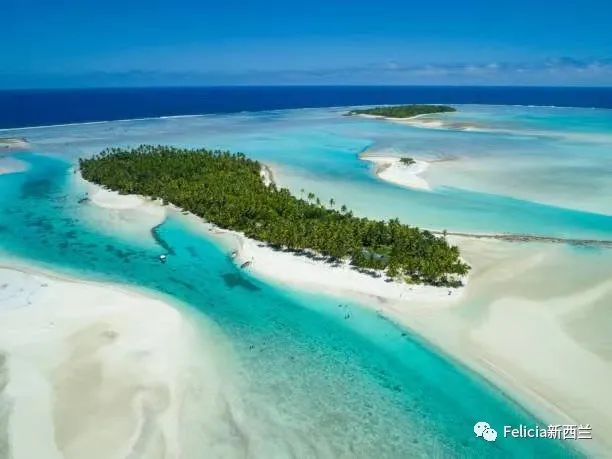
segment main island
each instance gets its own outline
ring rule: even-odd
[[[462,277],[468,273],[469,266],[461,260],[458,247],[447,244],[446,240],[427,231],[401,223],[396,219],[380,221],[357,217],[343,205],[337,210],[333,198],[326,207],[312,192],[301,198],[294,197],[288,190],[262,180],[262,165],[240,153],[234,154],[226,151],[142,145],[128,149],[114,148],[106,150],[92,158],[78,160],[82,175],[86,180],[123,194],[135,194],[161,200],[192,213],[221,228],[241,232],[246,236],[269,244],[274,248],[312,256],[320,255],[328,262],[348,262],[356,269],[378,276],[382,270],[390,280],[450,287],[462,286]]]

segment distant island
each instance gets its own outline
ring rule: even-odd
[[[408,118],[420,115],[439,113],[454,112],[457,110],[451,106],[441,105],[433,105],[413,104],[411,105],[389,106],[385,106],[363,109],[352,110],[346,114],[349,115],[367,115],[391,118]]]
[[[162,200],[164,204],[170,203],[194,214],[222,228],[242,232],[248,237],[265,242],[275,248],[321,255],[329,261],[349,260],[355,268],[369,270],[384,270],[390,278],[411,283],[424,283],[430,285],[456,287],[461,285],[461,277],[468,273],[469,266],[461,260],[458,248],[428,231],[402,224],[396,219],[380,221],[357,217],[343,205],[337,210],[334,199],[325,205],[311,192],[298,199],[285,188],[277,188],[274,183],[264,183],[261,175],[262,165],[240,153],[234,154],[226,151],[199,149],[191,150],[165,146],[141,146],[131,149],[112,148],[104,151],[92,158],[79,160],[80,170],[84,179],[123,194],[136,194]]]

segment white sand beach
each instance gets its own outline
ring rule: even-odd
[[[118,231],[134,241],[148,241],[151,237],[151,229],[160,224],[166,219],[167,209],[159,203],[143,197],[134,195],[124,195],[94,185],[84,180],[79,173],[73,173],[72,186],[76,192],[82,194],[85,199],[79,209],[83,214],[83,220],[98,230],[106,231],[110,234],[114,234]],[[104,213],[99,212],[100,208],[105,209]]]
[[[377,115],[365,114],[357,114],[356,116],[364,118],[384,120],[397,123],[409,125],[416,127],[421,127],[435,129],[439,129],[445,126],[443,121],[435,118],[429,118],[433,115],[429,114],[416,115],[411,117],[401,118]]]
[[[397,118],[385,118],[391,121],[397,123],[419,128],[432,129],[441,129],[457,131],[486,132],[500,132],[500,131],[488,129],[485,127],[473,123],[458,121],[450,121],[447,119],[439,119],[434,117],[440,115],[418,115],[414,117],[401,119]]]
[[[129,215],[137,214],[140,221],[145,225],[156,223],[157,224],[161,223],[165,219],[166,213],[165,208],[157,203],[143,197],[134,195],[124,195],[92,184],[82,179],[79,174],[78,180],[85,184],[87,189],[87,194],[92,204],[96,206],[119,211],[127,210]],[[148,216],[152,217],[150,222]],[[146,221],[143,222],[144,217]]]
[[[419,128],[434,129],[441,129],[467,131],[480,132],[514,132],[509,130],[505,130],[493,129],[473,123],[460,121],[452,121],[444,118],[444,114],[428,114],[416,115],[411,117],[401,118],[365,114],[353,115],[366,118],[385,120],[391,122]]]
[[[54,458],[93,459],[198,457],[193,451],[229,450],[237,425],[231,410],[236,409],[231,383],[225,372],[230,364],[222,338],[204,318],[190,317],[182,307],[180,312],[157,297],[116,285],[93,283],[55,275],[32,267],[18,266],[14,260],[3,260],[0,269],[0,456],[13,459]],[[32,441],[32,425],[37,428],[36,441]],[[184,448],[193,444],[199,445],[191,450]]]
[[[421,160],[414,159],[414,163],[409,165],[402,163],[400,157],[364,155],[360,155],[360,159],[374,163],[374,171],[377,176],[383,180],[405,187],[420,190],[430,190],[431,188],[428,182],[421,176],[429,167],[429,162]]]
[[[392,122],[411,126],[420,128],[435,129],[443,129],[449,126],[442,120],[429,117],[432,115],[418,115],[413,117],[407,118],[393,118],[385,117],[384,119]]]
[[[457,300],[464,290],[460,288],[441,288],[422,285],[412,285],[390,281],[383,275],[377,277],[359,272],[346,263],[335,265],[308,257],[273,249],[257,241],[238,235],[239,241],[236,258],[236,264],[249,263],[248,270],[263,278],[276,282],[308,290],[322,292],[336,296],[350,296],[363,301],[381,303],[392,301],[418,301],[422,300],[449,303]]]

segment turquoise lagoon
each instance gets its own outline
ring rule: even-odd
[[[9,131],[4,134],[30,138],[33,152],[14,155],[29,164],[28,172],[0,176],[0,248],[6,255],[83,278],[124,283],[158,292],[177,301],[177,307],[195,309],[215,323],[229,343],[238,369],[235,382],[245,401],[247,415],[263,426],[263,439],[270,456],[287,457],[566,457],[580,454],[553,440],[520,441],[501,438],[490,444],[474,437],[471,426],[483,419],[501,431],[503,425],[536,424],[536,419],[499,390],[411,334],[365,308],[342,299],[289,290],[252,277],[236,269],[221,246],[178,216],[172,216],[155,230],[155,237],[138,240],[91,226],[83,216],[80,190],[73,188],[71,164],[80,155],[94,153],[105,146],[160,142],[191,146],[201,145],[237,149],[273,165],[278,181],[299,194],[303,188],[348,205],[360,213],[381,217],[398,216],[404,221],[434,228],[480,232],[510,232],[593,239],[612,239],[612,218],[609,213],[588,211],[582,204],[559,206],[479,189],[477,180],[471,188],[441,187],[430,193],[399,188],[379,181],[356,155],[367,149],[389,149],[423,155],[473,157],[452,148],[459,136],[499,136],[499,145],[521,140],[505,138],[512,135],[542,142],[543,157],[533,163],[536,170],[556,155],[549,148],[550,137],[534,137],[519,130],[519,134],[435,130],[343,117],[340,109],[286,111],[89,124]],[[589,157],[609,168],[609,160],[599,151],[601,138],[580,141],[591,146]],[[159,264],[160,243],[173,251],[166,265]],[[515,108],[527,114],[522,118],[511,110],[512,115],[531,127],[530,109]],[[471,109],[474,117],[486,118],[478,107]]]

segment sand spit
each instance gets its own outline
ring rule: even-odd
[[[405,187],[418,190],[427,191],[431,190],[429,183],[421,176],[429,168],[429,162],[427,161],[413,159],[413,163],[408,165],[402,162],[402,158],[390,156],[373,156],[362,154],[360,159],[374,163],[374,171],[377,176],[383,180]]]
[[[159,299],[141,292],[110,284],[101,284],[60,277],[28,267],[16,268],[13,260],[9,266],[0,266],[0,456],[21,459],[41,458],[94,459],[199,457],[202,451],[229,450],[237,424],[232,412],[237,409],[230,379],[224,374],[229,361],[218,332],[202,319],[189,316]]]
[[[11,157],[0,157],[0,175],[5,174],[16,173],[26,171],[28,167],[27,163]]]
[[[0,154],[4,151],[21,150],[25,149],[29,147],[28,141],[24,138],[0,138]]]

